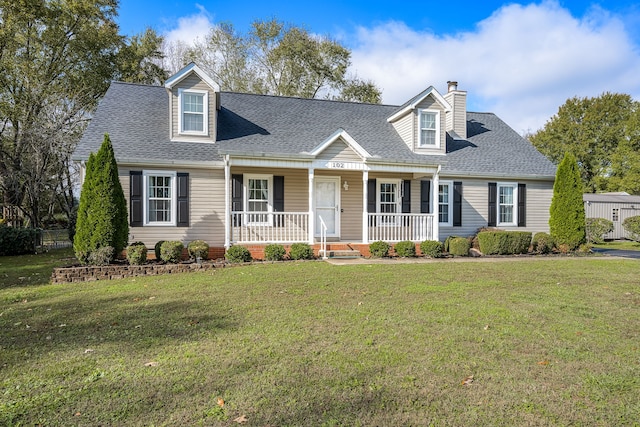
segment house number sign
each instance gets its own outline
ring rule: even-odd
[[[329,168],[343,169],[347,166],[342,162],[330,162],[329,164]]]

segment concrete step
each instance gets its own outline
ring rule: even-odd
[[[363,255],[357,250],[342,249],[340,250],[332,250],[328,249],[327,254],[328,258],[359,258]]]

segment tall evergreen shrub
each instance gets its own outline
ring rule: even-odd
[[[553,192],[553,197],[550,209],[550,216],[549,223],[551,235],[558,246],[565,246],[569,250],[574,250],[586,241],[585,220],[585,214],[583,200],[583,186],[578,165],[575,157],[570,153],[566,153],[557,170]]]
[[[77,258],[82,262],[88,263],[90,254],[100,248],[110,246],[114,248],[114,256],[122,252],[128,241],[128,223],[126,201],[118,176],[117,165],[113,149],[108,134],[105,134],[103,142],[97,154],[91,154],[86,166],[86,173],[80,197],[74,242],[74,250]]]

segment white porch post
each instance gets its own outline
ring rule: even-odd
[[[225,218],[224,223],[225,237],[225,241],[224,246],[227,250],[230,246],[231,234],[231,206],[230,183],[230,167],[229,156],[226,154],[224,163],[225,179]]]
[[[363,199],[362,222],[362,240],[365,244],[369,243],[368,240],[368,202],[367,204],[368,198],[368,170],[363,170]]]
[[[433,222],[432,226],[433,234],[432,240],[439,241],[439,176],[441,169],[441,165],[438,165],[437,170],[433,176],[432,207],[433,205]]]
[[[308,198],[309,204],[308,208],[309,214],[309,222],[308,220],[309,227],[308,234],[309,244],[312,245],[314,244],[315,230],[314,195],[314,169],[310,168],[308,171],[308,186],[309,184],[308,193]]]

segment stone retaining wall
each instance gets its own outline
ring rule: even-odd
[[[162,264],[128,265],[88,266],[74,267],[54,268],[52,275],[52,283],[54,284],[106,280],[140,276],[159,275],[197,271],[204,271],[216,268],[224,267],[225,263],[212,263],[208,262],[200,265],[196,263],[182,264]]]

